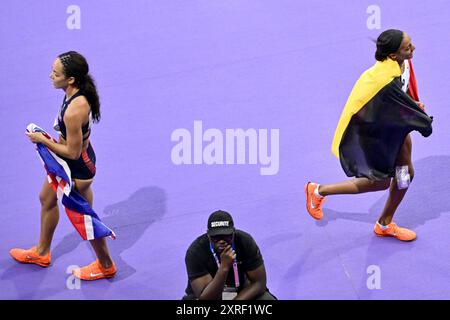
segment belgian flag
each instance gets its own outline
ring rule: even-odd
[[[370,68],[363,73],[354,86],[342,113],[336,129],[332,145],[332,152],[339,159],[343,169],[347,176],[364,177],[374,180],[384,179],[395,175],[395,161],[406,136],[413,130],[419,131],[425,138],[432,134],[432,118],[425,113],[409,95],[402,91],[401,70],[397,62],[388,58],[382,62],[378,61]],[[415,79],[409,85],[416,86]]]

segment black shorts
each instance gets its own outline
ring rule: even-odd
[[[91,179],[95,176],[96,170],[95,164],[96,162],[96,156],[91,144],[89,144],[86,150],[83,150],[78,160],[73,160],[60,156],[60,157],[66,161],[71,171],[71,179],[77,179],[86,180]]]

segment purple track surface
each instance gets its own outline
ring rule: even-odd
[[[233,215],[237,227],[253,235],[261,249],[265,262],[270,290],[281,299],[450,299],[450,153],[448,145],[450,112],[446,87],[449,82],[450,1],[376,1],[381,10],[381,29],[369,30],[366,25],[368,1],[227,0],[223,1],[96,1],[78,0],[76,4],[81,8],[81,30],[69,30],[66,25],[68,1],[5,1],[1,5],[0,36],[0,117],[2,137],[0,163],[0,209],[3,221],[0,225],[0,299],[180,299],[187,283],[183,257],[189,244],[205,230],[208,214],[217,209],[225,209]],[[327,198],[324,221],[316,222],[305,211],[303,185],[308,180],[329,183],[347,179],[330,150],[332,137],[346,98],[359,75],[374,63],[374,39],[384,30],[393,27],[407,31],[416,46],[414,64],[421,99],[434,119],[432,136],[425,139],[416,132],[412,134],[415,178],[395,217],[396,223],[417,231],[418,239],[411,243],[374,237],[372,229],[387,197],[386,192]],[[95,258],[89,244],[82,241],[62,211],[52,247],[53,265],[49,268],[18,264],[8,256],[12,247],[32,247],[39,239],[40,209],[38,194],[46,175],[32,146],[24,134],[25,126],[32,121],[50,131],[64,93],[53,88],[48,77],[55,56],[69,50],[79,51],[87,57],[101,96],[103,119],[93,130],[92,140],[97,156],[97,173],[94,185],[94,208],[106,224],[115,230],[119,239],[107,243],[120,271],[115,279],[81,283],[80,290],[69,290],[66,285],[68,266],[88,264]],[[260,165],[175,165],[171,159],[171,133],[178,128],[186,128],[192,133],[195,120],[202,120],[204,129],[215,128],[223,132],[230,128],[280,129],[280,163],[277,175],[260,175]],[[379,266],[381,289],[368,289],[369,266]]]

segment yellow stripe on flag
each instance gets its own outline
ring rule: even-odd
[[[346,103],[338,123],[334,136],[332,144],[332,152],[339,160],[339,146],[345,131],[353,115],[363,108],[375,95],[395,78],[401,76],[401,70],[399,64],[395,61],[388,58],[382,62],[378,61],[370,68],[363,73],[354,86]]]

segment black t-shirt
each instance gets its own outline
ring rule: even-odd
[[[208,274],[214,277],[218,269],[216,262],[210,248],[209,240],[207,234],[203,234],[194,241],[187,250],[185,260],[188,277],[188,284],[186,290],[187,295],[193,294],[190,281]],[[239,278],[240,286],[238,292],[242,289],[246,279],[245,274],[263,265],[263,259],[259,249],[253,238],[247,233],[240,230],[236,230],[234,240],[236,256],[238,267]],[[233,268],[229,270],[226,283],[228,287],[235,287],[235,282]],[[220,254],[216,255],[220,260]]]

